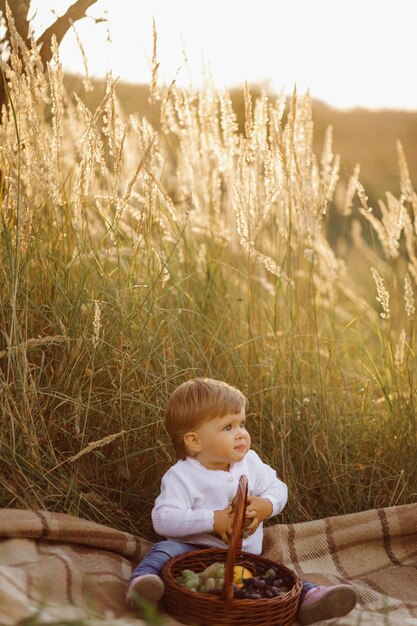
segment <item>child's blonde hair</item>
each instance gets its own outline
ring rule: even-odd
[[[246,399],[242,392],[227,383],[209,378],[195,378],[183,383],[176,388],[168,400],[165,419],[165,425],[179,459],[185,459],[188,453],[184,441],[184,435],[198,427],[205,422],[217,417],[223,417],[228,414],[238,414],[246,404]]]

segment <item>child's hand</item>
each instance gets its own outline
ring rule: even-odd
[[[255,532],[261,522],[272,514],[272,503],[266,498],[251,496],[247,496],[247,504],[245,516],[246,521],[245,524],[245,531],[252,535]]]
[[[216,534],[227,544],[229,543],[231,538],[232,532],[232,506],[229,506],[223,510],[214,511],[214,533]]]

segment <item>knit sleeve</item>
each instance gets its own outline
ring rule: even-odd
[[[202,533],[212,533],[214,526],[214,511],[200,508],[193,509],[194,499],[185,479],[174,472],[168,471],[162,479],[160,495],[156,499],[154,507],[152,511],[152,520],[155,532],[164,537],[183,537],[189,535],[196,535]]]
[[[254,464],[256,472],[255,489],[255,495],[267,499],[271,502],[273,508],[270,518],[281,512],[287,503],[288,495],[288,490],[286,484],[277,477],[276,471],[272,469],[269,465],[263,463],[259,456],[253,451],[251,451],[252,458],[251,460]]]

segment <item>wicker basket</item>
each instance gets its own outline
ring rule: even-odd
[[[192,551],[171,559],[164,565],[163,574],[165,589],[163,603],[167,612],[183,623],[204,626],[288,626],[294,622],[302,587],[300,579],[289,569],[268,559],[241,551],[242,539],[242,532],[245,516],[247,492],[247,477],[241,476],[238,488],[233,535],[228,549],[208,549]],[[249,599],[233,599],[233,565],[242,565],[258,576],[264,574],[271,566],[278,572],[289,592],[275,598]],[[200,572],[215,561],[226,562],[225,579],[222,597],[207,593],[193,592],[180,585],[175,579],[185,568]]]

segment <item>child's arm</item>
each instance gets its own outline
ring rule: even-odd
[[[254,495],[248,496],[246,514],[246,518],[251,521],[246,528],[251,535],[255,531],[261,522],[281,512],[287,502],[288,494],[287,486],[277,476],[275,470],[263,462],[255,452],[251,449],[249,462],[251,474],[255,477],[254,486]]]

